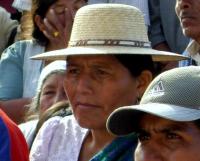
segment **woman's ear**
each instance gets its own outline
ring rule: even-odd
[[[137,86],[138,90],[138,94],[140,98],[141,98],[146,89],[152,80],[153,78],[152,72],[149,71],[149,70],[146,70],[142,71],[142,72],[138,78],[138,88]]]
[[[40,31],[44,31],[45,30],[45,26],[42,18],[38,15],[37,14],[34,18],[34,20],[36,24],[40,30]]]

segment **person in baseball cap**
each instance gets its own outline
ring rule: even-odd
[[[112,112],[107,121],[107,127],[109,132],[118,136],[123,136],[135,132],[138,136],[138,144],[135,153],[135,161],[155,161],[159,160],[172,161],[196,161],[200,160],[200,155],[199,151],[200,145],[200,68],[193,66],[187,67],[177,68],[164,72],[156,77],[150,84],[144,94],[139,105],[127,106],[121,107]]]

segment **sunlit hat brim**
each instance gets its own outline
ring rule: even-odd
[[[49,60],[64,60],[68,57],[66,56],[79,55],[105,55],[126,54],[145,55],[151,55],[153,59],[153,61],[177,61],[187,59],[188,57],[173,53],[169,52],[155,50],[150,48],[128,47],[120,46],[88,46],[86,47],[71,47],[64,49],[56,50],[37,55],[32,57],[32,59]]]

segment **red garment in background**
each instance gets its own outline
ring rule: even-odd
[[[29,152],[27,144],[24,137],[22,133],[16,124],[0,109],[0,160],[5,161],[29,161]]]
[[[0,6],[1,6],[7,10],[7,11],[11,13],[15,13],[16,11],[16,9],[12,7],[12,4],[14,0],[0,0]]]

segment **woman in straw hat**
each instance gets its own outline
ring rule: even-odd
[[[146,88],[152,79],[154,70],[153,61],[170,60],[179,60],[184,58],[182,56],[172,53],[153,50],[150,47],[142,14],[137,8],[128,5],[112,4],[98,4],[94,5],[89,5],[82,8],[78,11],[76,15],[68,48],[60,50],[44,53],[32,58],[39,59],[62,59],[67,60],[67,70],[64,83],[64,87],[74,114],[63,118],[59,117],[50,118],[41,128],[32,147],[30,157],[31,161],[51,161],[87,161],[102,160],[107,161],[128,160],[132,160],[132,156],[136,142],[135,136],[133,135],[118,138],[108,133],[106,129],[106,121],[109,114],[119,106],[136,104]]]

